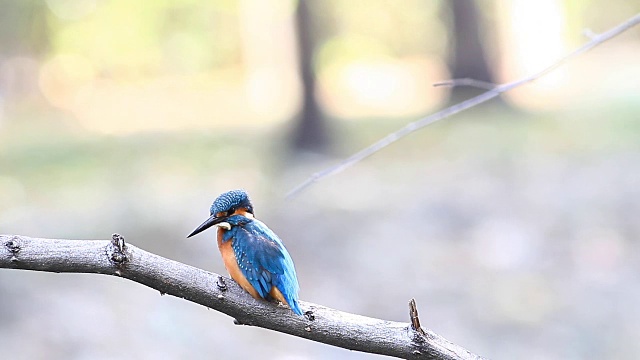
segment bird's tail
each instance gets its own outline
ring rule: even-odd
[[[299,306],[298,300],[294,298],[289,298],[291,299],[286,299],[288,304],[293,312],[298,315],[303,315],[303,313]]]
[[[282,291],[282,284],[278,284],[278,286],[274,286],[268,294],[269,298],[277,300],[288,305],[295,314],[299,315],[303,315],[302,309],[300,309],[297,297],[297,293],[293,291]]]

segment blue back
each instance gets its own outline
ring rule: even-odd
[[[232,246],[239,266],[243,274],[263,299],[268,299],[270,290],[274,286],[281,292],[294,313],[302,316],[302,312],[298,304],[298,295],[299,287],[293,262],[282,242],[275,233],[259,220],[247,218],[241,215],[230,216],[226,221],[232,225],[231,230],[226,231],[223,236],[223,242],[233,239]]]

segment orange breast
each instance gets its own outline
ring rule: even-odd
[[[262,299],[258,293],[245,277],[239,267],[232,246],[233,239],[224,243],[222,241],[222,236],[225,230],[221,228],[218,228],[217,241],[218,239],[218,246],[225,266],[232,279],[234,280],[244,289],[256,299]]]

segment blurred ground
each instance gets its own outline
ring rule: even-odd
[[[208,215],[208,206],[216,195],[230,188],[245,187],[253,197],[257,216],[271,226],[284,240],[295,261],[300,278],[302,299],[355,313],[392,320],[407,321],[407,301],[416,297],[424,325],[476,353],[495,359],[633,359],[640,350],[636,337],[640,329],[640,289],[638,247],[640,200],[640,126],[638,101],[542,114],[523,114],[487,106],[421,131],[339,175],[328,179],[287,203],[282,195],[300,180],[336,159],[292,161],[281,146],[282,130],[258,130],[251,132],[152,134],[112,137],[52,128],[32,131],[30,139],[12,137],[20,122],[0,135],[0,232],[53,238],[106,239],[115,231],[124,235],[128,241],[149,251],[214,272],[225,273],[211,233],[188,240],[184,237]],[[0,348],[13,359],[203,359],[207,358],[238,359],[260,356],[275,359],[376,358],[260,329],[233,326],[229,317],[124,280],[96,275],[56,274],[0,270]],[[340,125],[341,153],[350,154],[405,122],[372,120]]]

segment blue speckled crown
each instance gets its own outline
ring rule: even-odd
[[[250,206],[251,204],[247,192],[241,189],[236,190],[232,190],[222,194],[215,199],[210,209],[210,214],[213,215],[220,212],[225,212],[232,208],[241,206]]]

